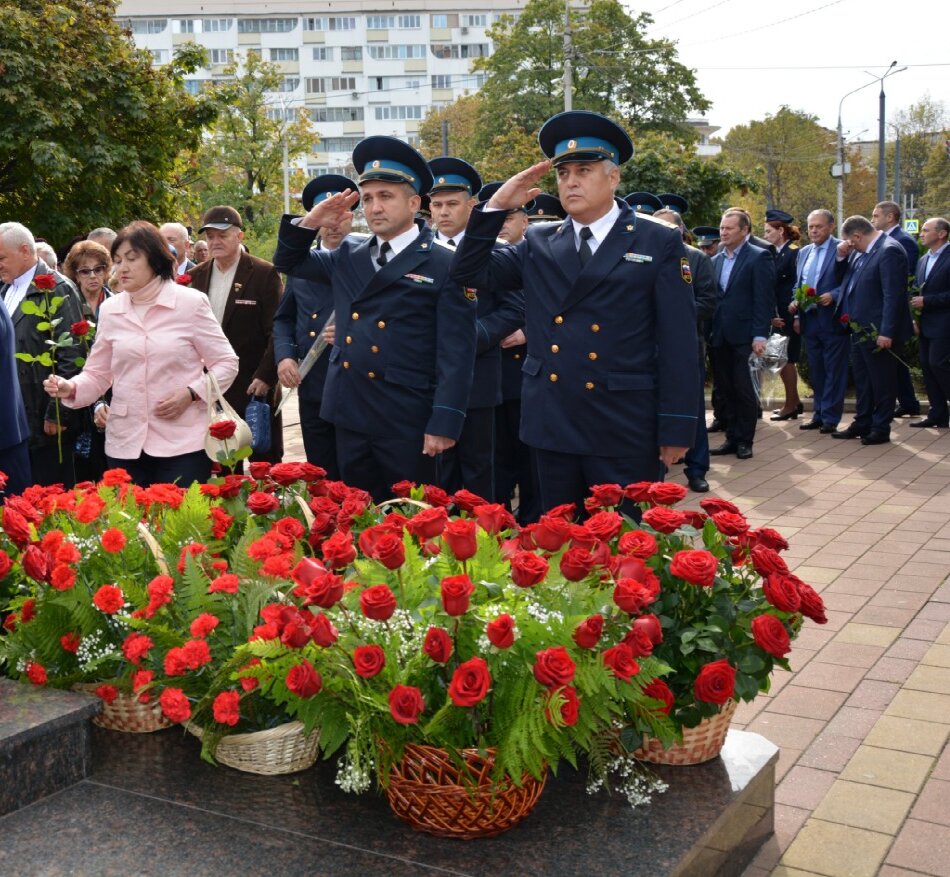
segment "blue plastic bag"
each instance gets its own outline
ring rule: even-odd
[[[254,453],[266,453],[270,450],[272,441],[271,432],[271,408],[264,397],[254,397],[248,402],[245,413],[245,419],[250,427],[253,439],[252,446]]]

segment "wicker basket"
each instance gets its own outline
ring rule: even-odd
[[[319,732],[315,730],[308,737],[303,734],[303,724],[297,720],[269,729],[247,733],[226,735],[219,740],[212,754],[216,761],[241,771],[264,775],[288,774],[308,769],[314,764],[318,756]],[[193,735],[202,740],[205,729],[192,722],[186,722],[185,727]]]
[[[536,805],[545,785],[547,773],[539,781],[525,773],[520,789],[508,778],[496,785],[492,780],[491,773],[494,763],[494,749],[482,754],[473,749],[464,750],[463,755],[469,771],[463,772],[444,749],[411,744],[406,747],[402,761],[391,769],[387,796],[393,812],[414,829],[441,837],[468,839],[492,837],[513,827],[526,817]]]
[[[716,757],[722,749],[737,704],[736,700],[729,700],[717,714],[700,722],[696,727],[683,729],[683,744],[675,743],[668,749],[664,749],[661,742],[657,738],[645,737],[641,748],[634,753],[636,758],[656,764],[683,765],[699,764]]]
[[[102,711],[92,719],[93,723],[100,727],[110,730],[132,733],[148,733],[171,727],[172,723],[163,714],[157,698],[153,697],[148,703],[140,703],[137,695],[120,692],[111,703],[102,702]],[[100,683],[75,683],[73,690],[93,696]]]

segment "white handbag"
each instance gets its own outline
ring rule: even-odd
[[[213,373],[209,371],[206,374],[206,392],[208,425],[224,420],[232,420],[235,424],[235,432],[229,439],[216,439],[208,432],[205,439],[205,450],[208,457],[214,462],[222,462],[237,451],[246,448],[251,449],[253,440],[251,429],[245,420],[239,416],[232,406],[227,402]]]

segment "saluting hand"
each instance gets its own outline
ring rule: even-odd
[[[317,229],[324,226],[335,226],[344,220],[352,217],[352,208],[359,200],[360,196],[358,192],[351,190],[345,192],[333,194],[313,207],[299,223],[302,228]]]
[[[537,195],[542,193],[542,189],[536,184],[551,168],[550,160],[544,160],[508,179],[489,200],[487,207],[507,210],[519,208],[526,204]]]

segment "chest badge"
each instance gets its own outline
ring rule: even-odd
[[[635,263],[650,263],[653,261],[653,257],[649,255],[629,252],[623,254],[624,261]]]

